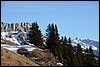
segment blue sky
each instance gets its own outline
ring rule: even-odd
[[[40,27],[43,34],[43,36],[46,32],[45,30],[47,29],[47,25],[50,23],[52,23],[57,24],[58,28],[58,29],[60,36],[67,36],[67,38],[70,37],[73,39],[77,37],[80,37],[82,39],[86,39],[88,38],[94,40],[99,41],[99,1],[1,1],[1,21],[11,23],[30,22],[28,23],[31,23],[37,21]]]

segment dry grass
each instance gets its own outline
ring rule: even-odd
[[[49,63],[51,63],[51,66],[57,66],[57,64],[56,64],[58,59],[54,56],[52,52],[49,50],[48,49],[44,50],[38,48],[33,50],[32,51],[29,55],[29,57],[35,57],[39,59],[33,60],[33,61],[42,66],[49,66]]]
[[[23,56],[8,50],[4,48],[1,48],[1,66],[40,66],[34,62]]]
[[[12,42],[9,40],[2,40],[1,44],[5,44],[12,45],[16,45],[16,43]]]

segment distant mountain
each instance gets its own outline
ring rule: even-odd
[[[98,56],[99,56],[99,42],[97,41],[92,40],[88,39],[81,39],[77,37],[75,37],[77,38],[72,40],[72,44],[73,46],[77,46],[77,43],[80,43],[82,49],[85,49],[90,47],[91,46],[95,55]]]

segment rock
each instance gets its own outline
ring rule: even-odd
[[[7,31],[29,31],[31,26],[30,23],[20,22],[22,23],[10,23],[12,24],[8,23],[1,22],[1,30],[2,32]]]

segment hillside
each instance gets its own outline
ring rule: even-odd
[[[34,62],[23,56],[8,50],[4,48],[1,48],[1,58],[2,62],[1,60],[1,66],[40,66]]]
[[[54,56],[52,52],[48,49],[43,49],[45,50],[39,48],[32,50],[32,53],[31,51],[28,57],[35,62],[41,66],[62,66],[62,65],[58,59],[58,57]],[[59,65],[59,63],[60,63],[60,64]]]
[[[56,23],[55,26],[53,23],[48,25],[48,27],[46,31],[46,36],[43,36],[41,32],[41,30],[39,30],[39,26],[38,26],[37,22],[33,22],[35,23],[32,23],[32,30],[30,27],[30,31],[17,31],[1,32],[1,49],[2,47],[1,56],[2,56],[1,59],[2,63],[0,64],[3,66],[39,66],[37,65],[42,66],[98,66],[99,64],[99,42],[97,42],[93,40],[86,39],[82,40],[79,38],[73,39],[73,40],[69,37],[70,38],[66,38],[66,36],[62,36],[60,39]],[[19,55],[20,54],[22,55]]]

